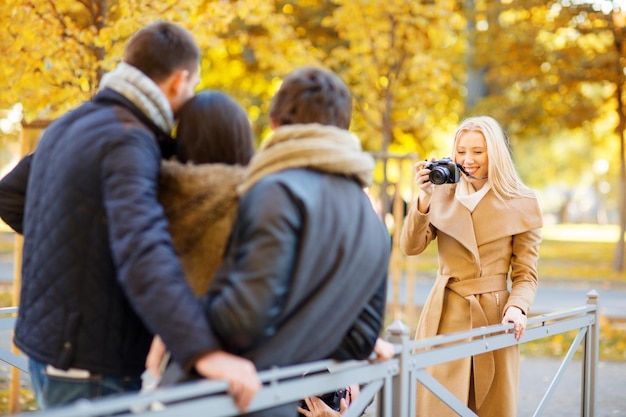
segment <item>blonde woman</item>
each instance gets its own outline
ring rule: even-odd
[[[406,255],[420,255],[433,240],[437,241],[439,264],[437,278],[427,299],[417,327],[416,338],[422,338],[500,323],[514,322],[514,335],[518,340],[524,332],[527,320],[526,316],[535,296],[538,280],[537,269],[538,251],[541,239],[542,216],[535,193],[523,184],[515,169],[506,135],[496,120],[487,116],[468,118],[460,124],[454,136],[451,162],[423,161],[416,164],[416,181],[421,191],[410,207],[401,235],[400,247]],[[519,351],[517,345],[432,367],[430,373],[479,416],[516,416],[519,372]],[[420,384],[418,391],[418,416],[457,416],[454,412]],[[460,174],[455,178],[455,167]]]

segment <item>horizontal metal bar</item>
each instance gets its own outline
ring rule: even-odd
[[[27,358],[14,353],[4,348],[0,348],[0,360],[12,366],[13,367],[18,368],[21,372],[29,373],[28,362]]]
[[[220,417],[235,416],[240,414],[231,396],[225,393],[227,386],[226,382],[203,380],[185,383],[148,393],[127,394],[114,398],[104,398],[91,401],[82,401],[74,406],[28,413],[29,417],[40,415],[50,417],[78,417],[99,416],[106,414],[141,416],[150,414],[150,404],[159,404],[166,407],[158,413],[162,416],[187,416]],[[296,366],[292,369],[284,368],[284,373],[271,370],[260,372],[259,376],[266,384],[253,400],[248,411],[252,412],[287,403],[297,401],[305,397],[321,394],[319,386],[326,392],[342,388],[350,384],[357,384],[383,380],[398,373],[399,367],[397,359],[371,364],[366,361],[351,361],[339,363],[331,360]],[[312,369],[325,369],[332,368],[332,373],[313,374],[302,378],[302,373]],[[275,380],[277,374],[291,377],[280,381]]]
[[[15,326],[15,323],[17,319],[16,317],[1,317],[0,320],[0,331],[13,331]]]
[[[513,333],[495,335],[455,344],[444,346],[432,345],[425,343],[425,347],[436,347],[436,349],[431,349],[419,352],[411,356],[409,363],[412,369],[419,369],[438,364],[449,362],[458,359],[491,351],[496,350],[558,334],[588,326],[594,322],[593,317],[583,316],[561,321],[538,327],[527,329],[522,337],[519,341],[516,340]],[[434,339],[433,342],[439,342]]]
[[[470,339],[488,336],[500,333],[514,328],[513,323],[507,323],[481,327],[465,331],[451,333],[418,340],[410,341],[409,346],[409,350],[416,350],[455,343],[464,342]],[[569,311],[569,314],[562,314],[558,313],[538,316],[532,318],[528,320],[527,327],[525,334],[530,330],[534,328],[548,328],[558,323],[577,323],[570,320],[578,320],[582,319],[593,323],[595,319],[594,315],[588,313],[595,310],[595,305]],[[570,330],[574,330],[574,326]],[[582,312],[586,314],[579,314]]]
[[[0,308],[0,315],[3,315],[14,314],[18,312],[18,307],[2,307],[4,308]]]
[[[532,316],[528,317],[527,325],[531,325],[542,322],[549,321],[554,321],[569,317],[587,314],[597,311],[597,306],[592,304],[587,304],[587,305],[579,307],[561,311]]]

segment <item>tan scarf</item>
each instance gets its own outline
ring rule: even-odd
[[[100,83],[99,89],[110,88],[122,95],[136,106],[161,129],[165,132],[169,133],[172,129],[174,122],[174,116],[170,105],[166,97],[157,84],[141,71],[135,67],[123,62],[112,71],[103,76]]]
[[[355,178],[364,189],[372,183],[375,161],[371,155],[363,151],[358,138],[347,130],[319,124],[284,125],[277,129],[264,145],[263,149],[256,153],[248,167],[246,181],[238,187],[237,191],[242,196],[256,183],[267,175],[284,170],[294,168],[306,168],[334,174],[349,176]]]

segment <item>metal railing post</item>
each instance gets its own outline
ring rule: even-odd
[[[595,318],[592,325],[591,323],[585,337],[585,341],[583,351],[582,378],[581,413],[581,417],[594,417],[595,412],[596,372],[598,366],[599,348],[599,324],[598,293],[594,290],[587,292],[587,305],[593,305],[597,308],[588,314],[594,314]]]
[[[408,348],[409,342],[409,327],[400,320],[395,320],[387,329],[388,336],[387,339],[390,343],[401,345],[401,351],[399,357],[400,373],[394,378],[393,387],[393,398],[385,398],[381,406],[385,406],[384,402],[392,400],[392,416],[397,417],[409,417],[409,407],[411,400],[410,381],[411,383],[409,362],[411,356]]]

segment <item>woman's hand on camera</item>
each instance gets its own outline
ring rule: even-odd
[[[434,186],[429,179],[430,169],[426,168],[426,165],[430,162],[425,160],[424,161],[420,161],[415,164],[414,168],[416,175],[415,177],[417,185],[421,188],[424,193],[430,194],[432,193]],[[431,161],[435,161],[435,158],[431,158]]]
[[[417,162],[414,166],[416,182],[418,186],[422,191],[419,197],[418,202],[418,208],[420,212],[425,213],[427,212],[430,205],[430,198],[432,194],[434,189],[434,185],[429,179],[429,175],[431,170],[424,167],[430,162],[425,160]],[[437,158],[431,158],[431,162],[435,161]]]

